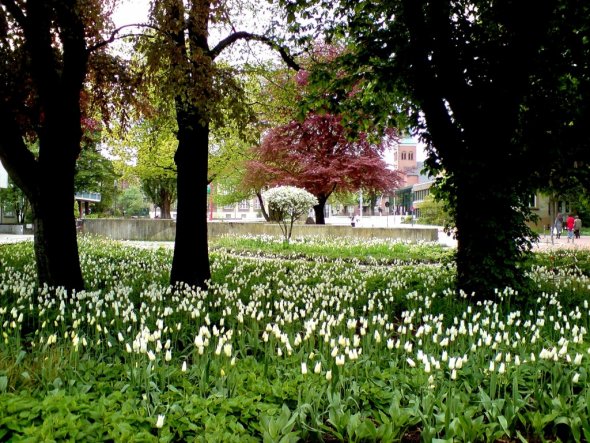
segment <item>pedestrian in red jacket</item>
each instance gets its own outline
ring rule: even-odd
[[[571,214],[567,216],[566,225],[568,242],[569,244],[570,238],[573,243],[574,239],[574,226],[575,220],[574,218]]]

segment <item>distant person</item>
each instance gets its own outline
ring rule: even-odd
[[[571,238],[572,242],[574,241],[574,226],[575,220],[574,218],[571,214],[567,216],[566,225],[568,240],[568,244]]]
[[[558,240],[560,238],[563,228],[563,215],[560,213],[558,213],[554,223],[555,230],[555,234]]]
[[[582,226],[582,221],[577,214],[574,219],[574,223],[573,227],[574,233],[575,238],[579,239],[580,237],[580,233]]]

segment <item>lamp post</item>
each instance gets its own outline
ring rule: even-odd
[[[359,192],[359,218],[362,219],[363,213],[363,200],[362,189],[360,189]]]

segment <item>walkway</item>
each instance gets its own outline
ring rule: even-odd
[[[590,236],[583,236],[579,239],[576,239],[572,242],[568,242],[566,237],[563,236],[559,239],[554,237],[552,245],[550,235],[542,235],[539,240],[534,246],[533,250],[572,249],[590,249]],[[23,241],[33,241],[33,235],[28,235],[0,234],[0,244],[13,243]],[[387,227],[385,226],[375,226],[386,222],[386,216],[381,217],[363,217],[360,227]],[[442,228],[439,227],[438,238],[439,236],[439,243],[449,247],[457,247],[457,241],[443,232]],[[173,247],[173,242],[134,242],[130,241],[125,243],[135,246],[141,243],[145,247]],[[345,217],[331,217],[332,224],[345,224]],[[402,225],[398,224],[395,226],[411,227],[411,225],[404,224]],[[494,241],[489,241],[491,247]],[[335,219],[340,219],[335,223]],[[375,219],[384,219],[382,220],[373,220]]]

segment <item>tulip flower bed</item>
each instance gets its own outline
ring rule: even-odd
[[[269,256],[235,240],[224,246],[218,243],[212,255],[213,280],[208,291],[166,286],[172,251],[165,249],[137,249],[98,239],[81,240],[81,261],[89,290],[72,295],[36,287],[31,243],[0,246],[0,441],[278,441],[587,441],[590,437],[590,392],[589,388],[590,346],[588,342],[590,279],[581,264],[590,262],[587,252],[568,251],[538,256],[528,271],[538,286],[538,295],[523,305],[515,306],[516,295],[509,289],[498,291],[497,302],[473,303],[466,296],[459,298],[450,290],[455,271],[446,252],[436,245],[401,245],[375,241],[375,249],[388,248],[400,257],[417,247],[423,260],[366,260],[367,250],[356,252],[354,242],[333,244],[342,257],[341,261],[319,260],[319,251],[330,246],[320,241],[293,242],[284,259],[279,250]],[[312,261],[299,247],[300,242],[315,250]]]

